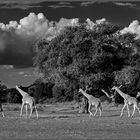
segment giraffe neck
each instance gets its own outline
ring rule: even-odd
[[[88,99],[92,96],[88,94],[83,90],[81,88],[81,93]]]
[[[26,95],[28,95],[28,93],[27,93],[19,88],[20,87],[16,87],[16,88],[23,97]]]
[[[125,100],[127,98],[127,94],[123,93],[119,88],[115,88],[115,89]]]
[[[137,93],[136,98],[140,97],[140,93],[138,91],[138,95]]]
[[[112,98],[111,97],[106,91],[102,90],[102,92],[104,92],[108,98]]]

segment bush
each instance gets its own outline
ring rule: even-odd
[[[9,89],[8,93],[7,94],[7,102],[10,103],[21,103],[22,101],[22,95],[21,97],[20,92],[19,94],[17,90],[13,88],[14,89]]]
[[[53,94],[53,99],[54,97],[55,101],[60,101],[60,102],[65,100],[65,98],[64,89],[60,86],[55,85],[52,90]]]

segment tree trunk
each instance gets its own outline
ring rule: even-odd
[[[115,98],[113,98],[112,101],[112,106],[118,107],[118,105],[115,100]]]
[[[82,100],[81,105],[80,103],[80,108],[79,113],[88,113],[88,102],[87,98],[83,97]]]

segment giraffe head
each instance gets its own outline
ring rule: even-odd
[[[82,90],[80,87],[78,92],[81,92]]]
[[[140,95],[140,92],[138,92],[136,96],[137,99]]]
[[[19,85],[14,86],[16,87],[17,90],[20,86],[21,85]]]
[[[123,86],[121,85],[119,86],[113,86],[111,90],[117,89]]]
[[[114,85],[111,89],[112,90],[114,90],[118,87],[115,86]]]
[[[18,88],[17,84],[16,87],[15,85],[16,89]]]

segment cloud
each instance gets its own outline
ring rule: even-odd
[[[101,18],[103,19],[96,20],[96,24],[99,24],[108,23],[106,19],[105,18]]]
[[[70,5],[50,5],[47,7],[54,8],[74,8],[74,6]]]
[[[61,2],[60,2],[56,4],[52,4],[48,5],[48,7],[53,8],[74,8],[73,4],[72,6],[71,3],[72,2],[69,2],[65,1],[67,2],[63,1]]]
[[[61,18],[59,22],[52,22],[47,20],[43,13],[36,14],[34,13],[30,13],[29,15],[23,18],[18,22],[19,21],[9,21],[9,23],[8,24],[0,23],[0,65],[14,65],[14,67],[27,67],[32,65],[32,58],[34,54],[32,48],[35,41],[46,36],[50,40],[56,36],[65,26],[77,26],[79,23],[79,19],[75,18],[76,19],[69,19]]]
[[[88,17],[86,20],[86,25],[87,29],[92,29],[90,30],[94,29],[95,26],[99,24],[104,24],[104,23],[108,24],[107,20],[104,18],[94,21],[96,22],[91,21]]]
[[[47,20],[43,13],[40,13],[36,15],[35,13],[31,13],[26,17],[22,18],[19,22],[19,23],[16,21],[10,21],[9,24],[0,23],[0,28],[2,32],[8,34],[12,34],[11,36],[17,37],[18,36],[19,38],[31,40],[31,38],[38,39],[45,36],[46,35],[51,31],[61,30],[63,28],[67,26],[78,26],[79,24],[79,19],[77,18],[70,19],[62,18],[57,22],[54,22]],[[54,24],[54,25],[51,24],[55,23]]]
[[[96,2],[94,1],[87,1],[85,2],[81,2],[80,5],[83,6],[89,6],[93,4],[94,3]]]
[[[50,24],[54,24],[54,26],[50,25],[50,26],[46,34],[47,40],[51,41],[49,40],[51,40],[60,33],[62,29],[63,29],[67,26],[79,26],[79,19],[77,18],[70,19],[62,18],[58,21],[60,22],[53,22],[51,23],[50,21]]]
[[[21,4],[36,4],[44,2],[50,2],[50,0],[0,0],[0,4],[16,4],[14,3]],[[90,3],[95,2],[118,2],[118,0],[97,0],[99,1],[95,0],[91,0],[87,1],[89,3],[92,2]],[[128,2],[128,0],[121,0],[121,2]],[[67,1],[63,0],[62,3],[65,2],[63,3],[67,3]],[[71,0],[71,2],[75,2],[75,0]],[[139,0],[133,0],[133,2],[137,1]],[[85,0],[84,0],[80,0],[83,1],[84,4]]]
[[[62,17],[56,25],[58,29],[65,28],[63,27],[70,26],[78,26],[79,24],[79,19],[77,18],[69,19],[63,18]]]
[[[13,45],[17,46],[19,48],[23,51],[26,46],[30,45],[36,40],[44,36],[46,33],[49,27],[48,24],[49,23],[48,21],[42,13],[37,14],[37,16],[35,13],[31,13],[26,17],[22,18],[19,22],[19,23],[16,21],[10,21],[9,24],[0,23],[0,30],[1,28],[0,35],[0,51],[1,51],[7,48],[8,44],[10,47],[10,44]],[[7,43],[8,42],[10,43]]]
[[[44,2],[48,0],[0,0],[0,4],[34,4]]]
[[[96,24],[88,18],[86,20],[86,27],[87,29],[91,29],[92,30]]]
[[[35,36],[38,38],[44,36],[48,29],[48,21],[45,17],[43,13],[39,13],[37,16],[35,13],[30,13],[28,16],[20,20],[20,24],[18,25],[16,29],[16,33],[20,35]]]
[[[68,2],[62,1],[64,2],[59,2],[59,5],[70,5],[72,3]]]
[[[2,23],[0,23],[0,27],[2,31],[9,31],[10,29],[14,30],[14,32],[18,35],[23,36],[29,38],[27,37],[31,37],[33,36],[37,38],[41,37],[47,32],[48,28],[48,21],[45,17],[43,13],[39,13],[37,16],[35,13],[31,13],[26,17],[22,18],[19,22],[19,23],[18,25],[17,21],[10,21],[8,25],[7,23],[6,25]]]
[[[137,35],[136,39],[140,39],[140,28],[139,21],[137,20],[133,20],[135,21],[131,22],[129,26],[124,28],[124,29],[120,31],[121,34],[132,33],[132,34],[136,34]]]
[[[49,21],[44,15],[43,13],[36,14],[34,13],[30,13],[29,15],[23,18],[18,21],[9,21],[9,23],[8,24],[0,23],[0,65],[13,65],[15,68],[28,67],[32,66],[33,62],[32,60],[34,55],[33,48],[34,43],[39,39],[46,37],[48,41],[52,40],[55,37],[60,33],[62,29],[63,29],[67,26],[78,26],[80,25],[79,20],[78,18],[74,18],[70,19],[62,18],[57,22],[53,21]],[[93,29],[94,25],[105,23],[107,22],[105,18],[102,18],[93,22],[89,19],[86,20],[87,28]]]
[[[114,2],[115,5],[122,6],[134,7],[138,6],[137,5],[133,3],[123,2]]]
[[[37,5],[31,5],[27,3],[24,4],[24,3],[19,4],[21,3],[6,3],[2,5],[0,5],[1,10],[2,9],[19,9],[26,10],[32,8],[36,8],[41,7],[43,6]]]

